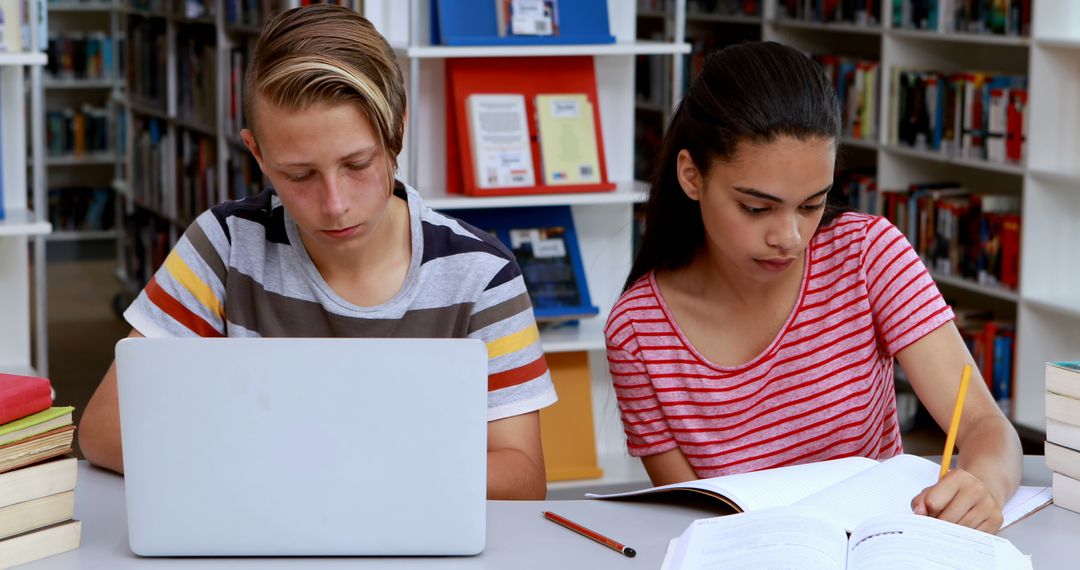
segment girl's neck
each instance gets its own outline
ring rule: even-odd
[[[745,274],[735,269],[730,263],[715,252],[703,248],[686,268],[684,283],[688,290],[701,298],[741,307],[758,308],[787,299],[792,291],[797,289],[801,283],[804,271],[805,255],[801,255],[780,279],[767,283],[752,279]]]

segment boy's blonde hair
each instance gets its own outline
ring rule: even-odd
[[[391,184],[397,165],[397,155],[402,151],[405,123],[406,98],[403,77],[391,47],[369,21],[351,9],[332,4],[317,4],[285,11],[272,17],[266,24],[256,46],[253,60],[246,74],[244,89],[244,110],[248,126],[257,137],[259,120],[253,111],[256,96],[275,107],[288,110],[303,110],[317,104],[355,104],[368,119],[387,157]]]

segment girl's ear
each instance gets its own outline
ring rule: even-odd
[[[676,174],[681,187],[688,198],[694,201],[700,201],[701,195],[704,189],[704,177],[693,160],[688,150],[684,149],[679,152],[677,157]]]

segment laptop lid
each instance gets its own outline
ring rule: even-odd
[[[133,338],[119,341],[116,354],[130,548],[139,555],[466,555],[481,552],[485,545],[486,481],[487,352],[483,342],[470,339],[268,339]]]

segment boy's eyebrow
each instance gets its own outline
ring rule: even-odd
[[[736,187],[738,186],[732,188],[741,193],[757,198],[781,204],[783,204],[784,200],[778,197],[760,191],[752,188]],[[833,186],[831,183],[829,186],[807,197],[799,203],[805,202],[821,196],[829,192]]]
[[[366,158],[373,154],[376,150],[376,148],[372,147],[353,152],[337,159],[337,162],[343,162],[362,158]],[[286,168],[303,167],[309,167],[314,165],[314,163],[308,162],[294,162],[290,163],[283,163],[278,166]]]

